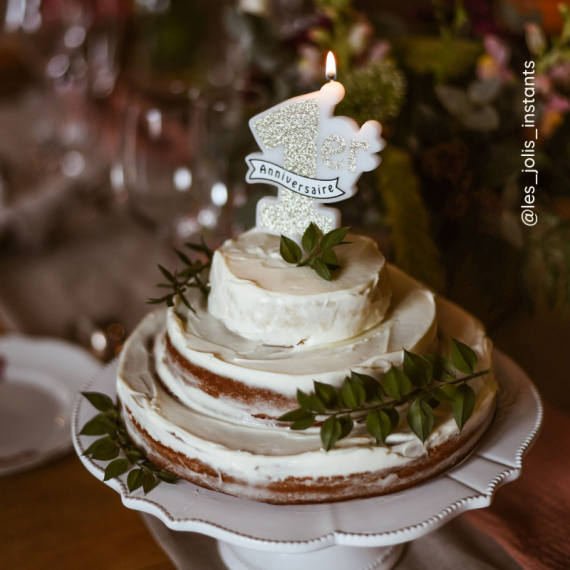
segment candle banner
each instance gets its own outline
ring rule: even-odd
[[[247,161],[249,166],[249,170],[247,174],[247,182],[253,182],[264,181],[274,184],[278,184],[285,188],[303,196],[306,196],[316,200],[328,200],[339,198],[346,193],[338,187],[339,178],[331,179],[323,179],[311,178],[300,175],[287,170],[282,167],[270,162],[259,159],[253,159],[248,157]]]

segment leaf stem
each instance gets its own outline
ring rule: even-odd
[[[378,410],[386,408],[394,408],[402,405],[409,401],[421,396],[425,396],[435,391],[441,386],[458,384],[464,382],[489,374],[490,368],[470,375],[447,382],[442,382],[437,386],[426,389],[419,389],[412,392],[400,400],[392,400],[388,402],[384,402],[370,406],[363,406],[356,409],[346,409],[330,412],[318,413],[317,416],[334,416],[358,413],[368,412],[371,410]]]

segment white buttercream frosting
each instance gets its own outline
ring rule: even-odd
[[[140,426],[156,441],[188,457],[195,458],[221,473],[249,481],[254,485],[296,477],[343,476],[401,466],[425,454],[428,449],[443,443],[458,433],[457,427],[447,404],[443,404],[435,410],[435,426],[425,444],[420,443],[403,421],[387,441],[387,445],[375,445],[363,428],[358,429],[327,453],[322,449],[317,427],[301,432],[281,427],[257,426],[207,413],[198,402],[196,406],[178,401],[168,394],[156,379],[153,352],[148,348],[152,341],[164,328],[164,311],[149,314],[126,344],[120,364],[117,386],[118,396]],[[491,367],[491,344],[481,324],[467,313],[448,301],[438,298],[437,305],[440,326],[439,335],[444,352],[448,353],[452,336],[473,347],[479,359],[478,369]],[[493,412],[496,384],[492,373],[470,382],[476,393],[476,406],[464,429],[469,430],[488,421]]]
[[[379,323],[389,306],[391,290],[385,260],[373,241],[366,237],[348,234],[346,240],[354,243],[335,248],[342,269],[334,270],[334,279],[329,282],[318,277],[310,267],[296,267],[283,261],[279,251],[280,237],[253,229],[236,239],[228,240],[214,255],[210,277],[211,289],[207,310],[230,330],[244,338],[267,345],[282,346],[294,346],[300,343],[306,346],[336,342],[355,336]]]
[[[208,312],[203,296],[194,289],[189,296],[196,313],[192,313],[180,302],[167,312],[166,329],[175,349],[188,361],[220,376],[236,380],[250,387],[266,389],[294,398],[298,389],[308,392],[312,391],[314,380],[339,387],[351,370],[368,374],[380,380],[392,365],[402,366],[403,349],[418,353],[432,352],[436,343],[437,327],[435,296],[422,285],[394,267],[389,265],[387,269],[393,288],[392,301],[383,321],[375,326],[350,339],[324,345],[310,346],[277,347],[246,339],[231,331]],[[269,400],[254,404],[241,404],[233,400],[226,402],[224,397],[214,398],[196,387],[182,381],[164,361],[164,335],[160,334],[155,347],[158,373],[169,390],[184,403],[223,416],[236,416],[258,422],[253,416],[261,413],[275,418],[285,412]]]

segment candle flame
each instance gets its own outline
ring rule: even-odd
[[[326,78],[330,81],[336,79],[337,75],[336,67],[336,63],[334,55],[330,50],[327,55],[326,62],[326,70],[325,74]]]

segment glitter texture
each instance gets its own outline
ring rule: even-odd
[[[352,139],[351,141],[349,153],[349,171],[354,173],[356,170],[356,155],[358,149],[362,149],[368,152],[369,146],[369,142],[365,141],[359,141],[356,139]]]
[[[284,158],[283,167],[287,170],[306,177],[314,178],[316,173],[319,106],[317,99],[309,99],[285,105],[277,110],[266,115],[255,123],[255,128],[263,144],[268,150],[284,144]]]
[[[324,164],[328,167],[334,170],[341,169],[344,165],[344,158],[340,161],[331,161],[329,156],[341,154],[345,150],[346,144],[344,139],[340,135],[332,134],[324,139],[321,151],[321,157]],[[337,143],[337,147],[330,147],[333,142]]]
[[[308,99],[286,105],[275,111],[266,115],[255,123],[255,128],[264,146],[268,149],[284,144],[284,156],[283,167],[287,170],[313,179],[316,174],[319,109],[318,99]],[[332,219],[315,211],[313,199],[303,196],[282,188],[280,202],[276,204],[262,204],[259,209],[259,228],[291,236],[302,235],[310,223],[314,223],[325,233],[332,229]]]
[[[302,235],[312,221],[324,234],[332,230],[332,218],[318,213],[313,207],[314,201],[312,198],[306,197],[282,188],[281,193],[281,199],[279,203],[275,205],[267,204],[261,204],[259,210],[259,227],[263,229],[290,236]]]

